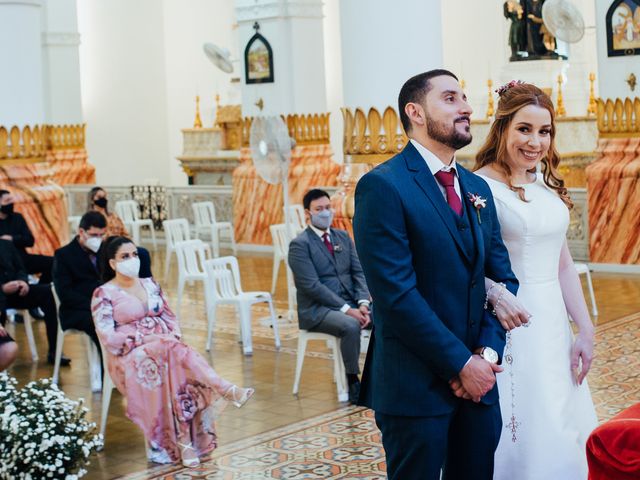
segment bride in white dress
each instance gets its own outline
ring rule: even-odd
[[[586,377],[593,355],[594,330],[566,241],[571,202],[556,169],[559,159],[553,143],[555,132],[553,104],[546,94],[532,84],[511,82],[497,92],[500,96],[496,117],[486,142],[476,157],[476,172],[488,182],[494,196],[504,242],[509,252],[512,268],[520,282],[517,299],[531,315],[530,323],[509,331],[503,362],[505,370],[497,375],[504,429],[495,456],[495,480],[586,480],[588,475],[585,448],[587,437],[598,424]],[[501,286],[489,281],[489,291],[498,318],[508,330],[515,325],[505,322],[501,310],[509,310],[513,301]],[[574,339],[568,315],[578,327],[579,332]],[[536,173],[541,162],[543,173]]]

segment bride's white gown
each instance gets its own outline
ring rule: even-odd
[[[573,337],[558,278],[560,253],[569,223],[569,211],[555,192],[547,188],[540,173],[535,183],[524,186],[527,203],[523,201],[504,184],[484,176],[494,195],[503,240],[509,252],[512,268],[520,283],[517,297],[532,315],[531,325],[513,330],[505,352],[504,371],[497,376],[503,422],[503,431],[495,456],[495,480],[587,480],[587,468],[585,446],[588,435],[598,424],[587,381],[580,386],[576,385],[570,365],[570,355]],[[510,366],[505,359],[510,354],[513,360]]]

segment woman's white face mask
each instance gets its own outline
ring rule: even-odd
[[[140,259],[137,257],[133,257],[116,263],[116,266],[115,270],[119,273],[127,277],[134,278],[138,278],[139,274],[140,266]]]

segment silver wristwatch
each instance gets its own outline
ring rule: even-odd
[[[492,364],[497,364],[499,359],[498,355],[496,351],[489,347],[483,347],[480,352],[479,354],[483,359]]]

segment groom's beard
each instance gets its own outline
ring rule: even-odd
[[[428,135],[433,139],[453,149],[458,150],[470,144],[472,140],[472,136],[470,131],[464,132],[459,132],[456,128],[456,122],[464,119],[469,120],[469,117],[463,116],[456,119],[448,129],[446,124],[436,122],[429,117],[428,116],[426,125]]]

